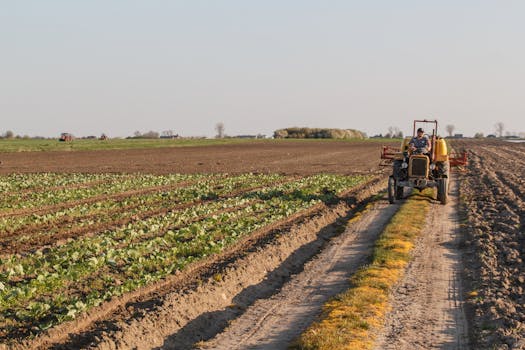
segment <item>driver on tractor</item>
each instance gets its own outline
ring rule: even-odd
[[[424,134],[424,130],[422,128],[418,128],[417,131],[417,135],[413,137],[409,143],[410,148],[413,153],[418,154],[422,154],[427,155],[430,159],[431,143],[428,136]]]

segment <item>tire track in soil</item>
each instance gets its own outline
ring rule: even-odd
[[[268,298],[262,298],[258,300],[251,306],[224,331],[208,342],[200,345],[199,349],[206,349],[210,348],[219,350],[242,349],[284,349],[306,329],[320,314],[323,305],[329,298],[346,290],[349,286],[349,277],[361,266],[366,262],[370,255],[375,241],[397,209],[398,205],[390,205],[383,201],[378,203],[357,222],[349,228],[340,236],[335,239],[317,256],[306,264],[302,272],[292,277],[290,281],[284,285],[280,292]],[[163,349],[188,349],[191,347],[181,346],[180,340],[175,335],[164,343]]]
[[[427,224],[422,236],[417,240],[412,259],[401,282],[397,285],[391,296],[391,311],[387,316],[383,331],[379,335],[375,350],[448,349],[470,349],[468,338],[468,327],[464,307],[464,293],[461,279],[462,267],[461,255],[458,247],[460,243],[458,209],[458,184],[453,180],[449,195],[449,203],[444,206],[433,200]]]

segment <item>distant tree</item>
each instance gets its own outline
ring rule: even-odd
[[[503,136],[504,128],[504,123],[500,122],[496,123],[494,127],[495,127],[496,135],[497,133],[498,137],[502,137]]]
[[[147,139],[155,139],[160,137],[160,134],[157,132],[153,131],[149,131],[145,133],[140,137]]]
[[[477,132],[474,136],[474,138],[479,138],[477,139],[481,138],[484,138],[484,134],[481,132]]]
[[[394,127],[390,126],[388,129],[387,133],[385,135],[386,138],[391,138],[393,137]]]
[[[286,138],[288,135],[288,131],[285,129],[279,129],[275,131],[274,132],[274,138],[278,139],[282,138]]]
[[[385,133],[385,138],[388,138],[403,137],[403,133],[400,131],[398,127],[390,126],[388,129],[388,131],[386,135]]]
[[[447,124],[445,128],[448,134],[448,136],[452,137],[453,135],[454,129],[455,131],[455,126],[451,124]]]
[[[7,132],[6,130],[4,137],[8,139],[11,139],[15,137],[14,132],[10,130],[8,130]]]
[[[224,135],[225,129],[225,127],[223,122],[220,122],[215,125],[216,134],[216,138],[224,138],[225,134]]]
[[[293,127],[289,128],[274,130],[273,138],[291,138],[295,139],[302,138],[313,139],[311,138],[318,139],[362,139],[366,139],[366,134],[360,131],[352,129],[322,128]]]
[[[139,131],[135,131],[134,133],[134,137],[136,138],[140,138],[142,135],[143,134]]]
[[[166,131],[162,131],[161,134],[162,137],[172,137],[174,133],[173,134],[173,130],[164,130]]]

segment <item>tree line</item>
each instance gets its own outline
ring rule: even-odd
[[[287,128],[279,129],[274,131],[274,138],[279,139],[290,138],[301,139],[305,138],[306,139],[366,139],[366,133],[353,129],[322,128],[293,127]]]

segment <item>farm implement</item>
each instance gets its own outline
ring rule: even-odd
[[[404,188],[414,188],[421,190],[428,188],[437,188],[437,199],[443,204],[447,203],[448,195],[450,167],[467,165],[468,160],[466,152],[459,153],[449,153],[446,142],[443,138],[437,136],[438,124],[437,120],[428,120],[415,120],[413,124],[413,137],[408,137],[404,138],[400,148],[396,148],[391,146],[383,146],[381,153],[381,165],[388,166],[392,166],[392,173],[389,177],[388,182],[388,197],[391,204],[403,198]],[[430,148],[417,147],[415,139],[419,137],[420,139],[426,138]],[[416,128],[422,125],[431,125],[433,134],[424,136],[422,128]]]

